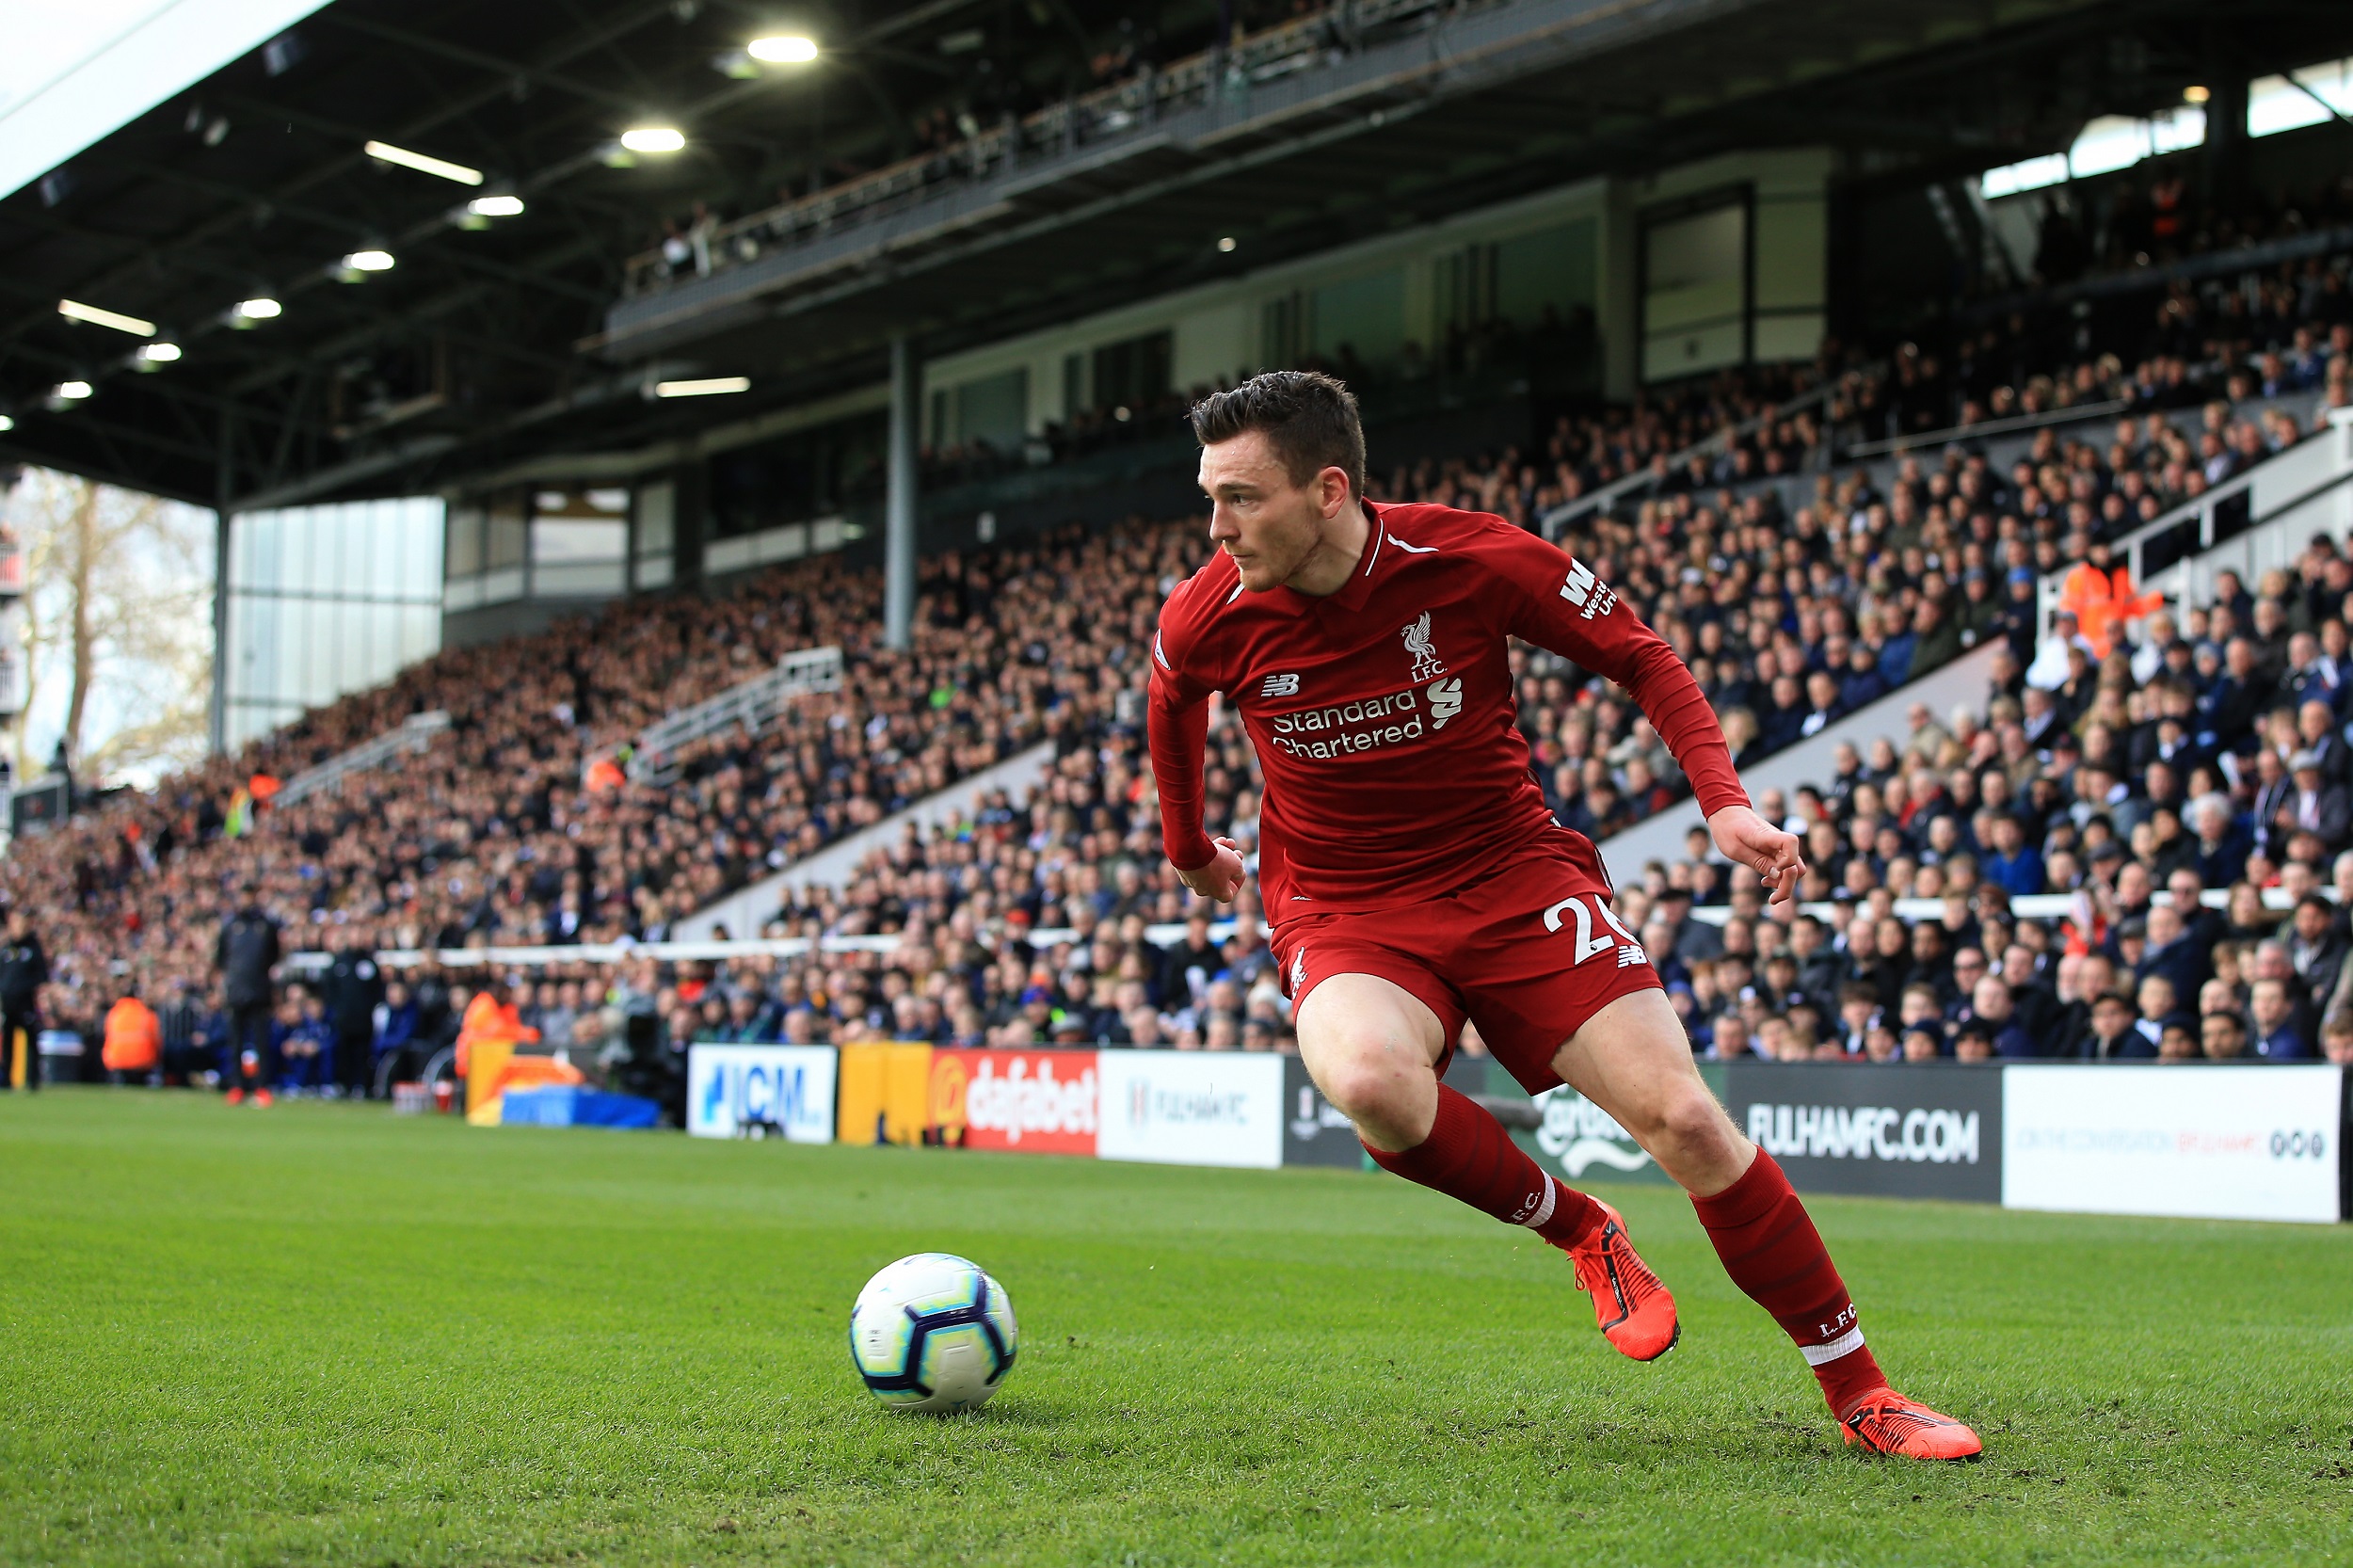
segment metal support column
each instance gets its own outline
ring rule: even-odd
[[[904,333],[892,338],[890,352],[890,393],[886,504],[886,642],[893,649],[905,649],[910,644],[916,596],[918,454],[922,375],[915,347]]]
[[[232,514],[229,507],[233,482],[232,444],[234,433],[232,414],[225,408],[221,415],[216,487],[216,497],[212,620],[214,641],[208,710],[208,751],[216,756],[226,749],[227,691],[230,652],[228,623],[231,530]]]

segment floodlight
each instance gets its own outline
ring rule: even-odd
[[[655,384],[654,392],[657,397],[667,398],[733,393],[748,391],[750,384],[748,376],[730,376],[663,381]]]
[[[621,145],[631,152],[644,153],[664,153],[680,152],[685,145],[686,138],[680,131],[672,126],[635,126],[624,132],[620,138]]]
[[[521,198],[512,195],[494,195],[477,198],[468,203],[467,210],[471,215],[483,217],[507,217],[520,215],[525,209],[525,204]]]
[[[83,380],[70,380],[58,384],[54,390],[53,395],[62,401],[79,401],[90,397],[94,391],[91,384]]]
[[[278,317],[283,312],[280,302],[270,296],[258,296],[240,301],[232,312],[239,319],[249,321],[266,320]]]
[[[69,299],[59,299],[57,312],[69,318],[104,327],[142,337],[152,337],[157,331],[155,325],[148,321]]]
[[[363,145],[363,152],[376,159],[469,185],[481,185],[486,177],[480,170],[379,141],[370,140]]]
[[[343,265],[349,270],[362,272],[381,272],[392,268],[395,264],[394,258],[387,251],[372,248],[354,252],[344,257]]]
[[[167,363],[178,361],[183,356],[183,350],[176,343],[162,341],[146,344],[138,351],[140,359],[152,363]]]
[[[807,63],[815,59],[819,52],[817,41],[805,36],[785,35],[760,38],[753,40],[746,46],[746,51],[753,58],[768,63]]]

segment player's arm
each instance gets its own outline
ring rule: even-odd
[[[1771,902],[1789,900],[1804,869],[1798,839],[1759,818],[1741,784],[1715,713],[1680,657],[1602,582],[1561,552],[1533,536],[1507,527],[1498,548],[1507,558],[1497,563],[1515,591],[1505,599],[1517,609],[1509,632],[1614,680],[1635,699],[1690,780],[1719,851],[1774,888]]]
[[[1204,826],[1204,770],[1209,689],[1183,673],[1168,654],[1163,637],[1156,634],[1146,707],[1147,733],[1162,823],[1164,850],[1186,886],[1199,896],[1230,903],[1243,881],[1243,866],[1231,839],[1209,840]]]

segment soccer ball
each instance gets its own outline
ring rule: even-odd
[[[977,1408],[993,1395],[1015,1362],[1018,1332],[1011,1303],[1000,1286],[982,1269],[960,1256],[927,1252],[903,1258],[878,1272],[860,1292],[850,1317],[850,1347],[853,1363],[871,1392],[887,1406],[903,1411],[943,1413]]]

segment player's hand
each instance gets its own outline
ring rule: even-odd
[[[1178,870],[1179,879],[1195,894],[1221,903],[1232,903],[1241,886],[1245,872],[1235,840],[1229,838],[1219,838],[1213,840],[1217,850],[1214,857],[1203,866],[1190,871]]]
[[[1768,902],[1775,904],[1794,897],[1797,882],[1805,871],[1798,837],[1768,824],[1751,808],[1746,805],[1723,808],[1707,820],[1717,849],[1729,860],[1758,874],[1760,884],[1772,889]]]

